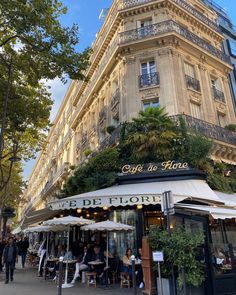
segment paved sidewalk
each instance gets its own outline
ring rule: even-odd
[[[0,273],[0,295],[45,295],[43,294],[57,295],[58,290],[54,282],[50,281],[46,281],[42,278],[37,277],[37,273],[36,269],[28,268],[23,269],[17,268],[15,272],[14,278],[14,282],[11,282],[5,286],[4,281],[4,274]],[[62,295],[77,295],[81,294],[92,295],[101,295],[105,294],[120,295],[133,295],[133,289],[120,289],[118,285],[107,289],[102,288],[98,287],[96,288],[92,287],[88,287],[78,281],[73,288],[65,289],[62,290]],[[141,291],[138,289],[138,295],[141,295]]]

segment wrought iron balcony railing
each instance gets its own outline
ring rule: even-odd
[[[208,122],[192,117],[188,115],[177,115],[175,116],[171,116],[171,117],[174,121],[178,121],[180,117],[181,118],[183,119],[187,127],[193,131],[193,132],[202,134],[208,137],[213,139],[231,144],[236,145],[236,132],[233,132],[226,129],[220,126],[212,124]]]
[[[159,85],[160,83],[159,75],[158,72],[153,72],[155,73],[144,74],[139,76],[139,87],[142,88],[155,85]]]
[[[185,74],[186,81],[188,88],[194,89],[195,90],[199,92],[200,92],[201,88],[200,90],[200,84],[199,80],[196,79],[190,76],[186,75]]]
[[[88,132],[89,136],[90,136],[94,135],[97,131],[97,125],[96,124],[92,124],[90,127]]]
[[[206,16],[191,5],[186,2],[187,1],[181,0],[171,0],[174,2],[179,6],[190,13],[208,26],[215,30],[219,32],[220,30],[220,29],[216,22],[215,22],[211,20]],[[153,2],[156,0],[123,0],[123,1],[121,5],[121,9],[125,9],[137,6],[143,4]]]
[[[135,41],[141,40],[147,38],[158,36],[168,33],[176,33],[182,37],[193,43],[206,51],[211,54],[225,62],[230,63],[230,58],[220,50],[216,48],[209,43],[205,41],[184,27],[174,21],[170,20],[166,21],[139,28],[127,31],[120,33],[120,45]]]
[[[219,90],[214,87],[212,87],[212,91],[214,99],[218,101],[226,103],[225,102],[225,97],[223,92]]]
[[[81,136],[81,144],[82,146],[86,144],[88,140],[88,136],[87,132],[83,132]]]
[[[118,87],[112,97],[111,102],[111,109],[115,108],[118,103],[120,102],[120,91]]]
[[[102,110],[99,112],[99,122],[100,124],[104,122],[105,121],[107,117],[106,108]]]
[[[120,124],[113,132],[113,133],[107,136],[101,143],[99,147],[99,150],[102,150],[109,147],[113,146],[117,144],[120,138],[121,126]]]
[[[172,0],[187,11],[189,12],[200,20],[207,25],[213,29],[219,32],[220,30],[219,26],[214,22],[211,20],[206,16],[191,5],[186,2],[187,1],[179,0]]]

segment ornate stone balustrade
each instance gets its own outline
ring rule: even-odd
[[[137,41],[152,37],[159,36],[163,34],[170,33],[176,33],[182,37],[193,43],[209,53],[225,62],[230,63],[230,58],[220,50],[216,48],[199,37],[174,21],[170,20],[166,21],[139,28],[127,31],[120,33],[120,44],[125,44],[130,42]]]

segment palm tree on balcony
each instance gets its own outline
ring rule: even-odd
[[[138,117],[133,119],[132,123],[125,123],[123,132],[124,136],[122,141],[122,138],[121,139],[121,152],[129,156],[131,161],[141,161],[145,162],[150,161],[161,161],[165,159],[172,158],[173,154],[172,146],[173,140],[176,136],[175,126],[173,121],[169,118],[164,108],[159,106],[160,107],[149,107],[144,110],[140,112]]]

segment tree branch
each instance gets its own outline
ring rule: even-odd
[[[14,35],[10,37],[9,37],[0,44],[0,48],[1,47],[5,45],[10,41],[18,37],[18,35]]]

